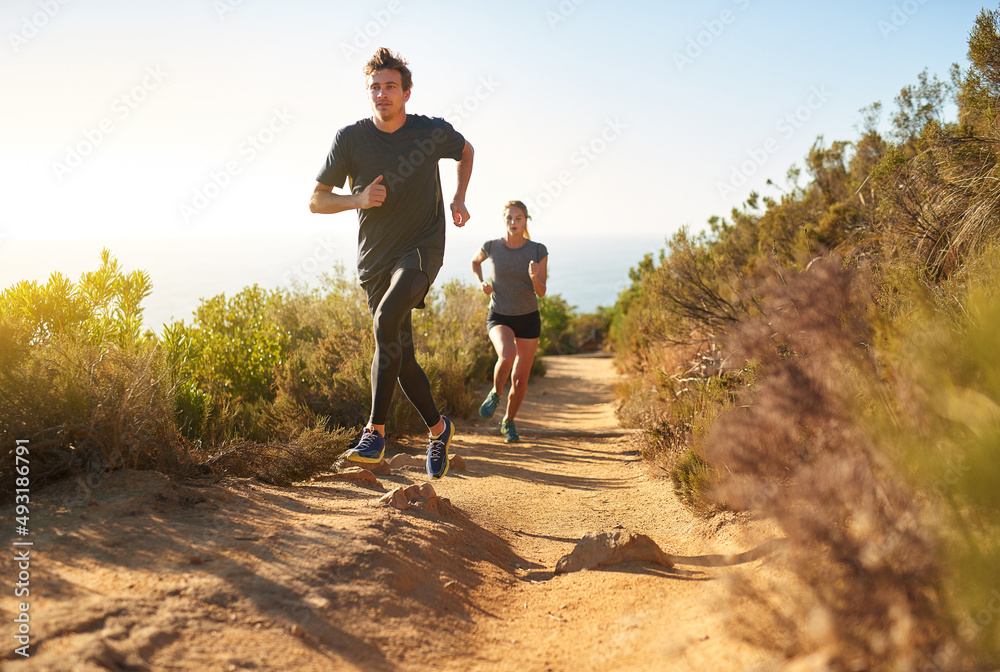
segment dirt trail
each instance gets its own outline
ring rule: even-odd
[[[695,518],[675,500],[668,480],[638,457],[630,434],[617,428],[613,412],[615,372],[609,357],[547,357],[548,375],[534,380],[518,420],[522,443],[505,445],[493,422],[460,420],[453,448],[468,464],[435,484],[438,505],[398,511],[378,501],[388,490],[428,480],[419,466],[403,467],[373,483],[319,480],[288,489],[242,480],[177,483],[155,473],[118,472],[90,495],[73,483],[40,490],[32,498],[31,659],[14,656],[10,637],[0,656],[3,670],[516,670],[520,672],[596,670],[742,670],[766,660],[767,656],[728,635],[720,580],[729,566],[760,567],[768,558],[729,555],[754,549],[737,525],[716,529]],[[594,570],[555,575],[555,565],[587,532],[610,530],[618,526],[648,535],[674,558],[674,569],[636,560]],[[0,617],[9,630],[17,603],[8,590],[0,601]],[[389,448],[417,454],[422,446],[408,440]]]

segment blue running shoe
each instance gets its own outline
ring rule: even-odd
[[[500,424],[500,429],[504,436],[504,443],[512,443],[519,442],[520,439],[515,427],[513,419],[508,421],[502,421]]]
[[[455,431],[452,423],[447,417],[441,416],[445,423],[445,429],[436,437],[431,437],[429,443],[426,464],[427,475],[434,479],[439,479],[445,476],[448,470],[449,464],[448,450]]]
[[[481,416],[486,419],[492,419],[500,401],[498,393],[492,389],[480,407],[479,412]]]
[[[383,459],[385,447],[385,439],[373,429],[369,428],[365,428],[357,446],[351,449],[347,455],[347,459],[353,461],[367,463],[375,463],[379,462]]]

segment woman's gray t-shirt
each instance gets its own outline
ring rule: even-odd
[[[503,238],[487,241],[481,248],[486,257],[492,261],[493,275],[490,281],[493,288],[489,309],[498,314],[513,316],[529,314],[538,309],[537,299],[528,270],[530,261],[541,262],[547,255],[547,249],[544,244],[529,240],[519,248],[509,248]]]

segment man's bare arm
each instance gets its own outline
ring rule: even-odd
[[[456,192],[451,204],[454,224],[460,227],[466,223],[470,217],[469,213],[465,205],[466,192],[472,173],[474,151],[472,146],[467,141],[462,151],[462,156],[457,165],[457,177]]]
[[[353,209],[366,209],[372,207],[380,207],[386,198],[386,187],[380,184],[382,178],[381,174],[359,194],[339,194],[333,192],[333,187],[321,183],[317,183],[310,200],[310,209],[312,213],[331,214]]]

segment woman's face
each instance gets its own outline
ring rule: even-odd
[[[511,206],[504,211],[504,218],[508,234],[515,236],[523,235],[526,227],[527,220],[526,215],[522,209],[515,206]]]

